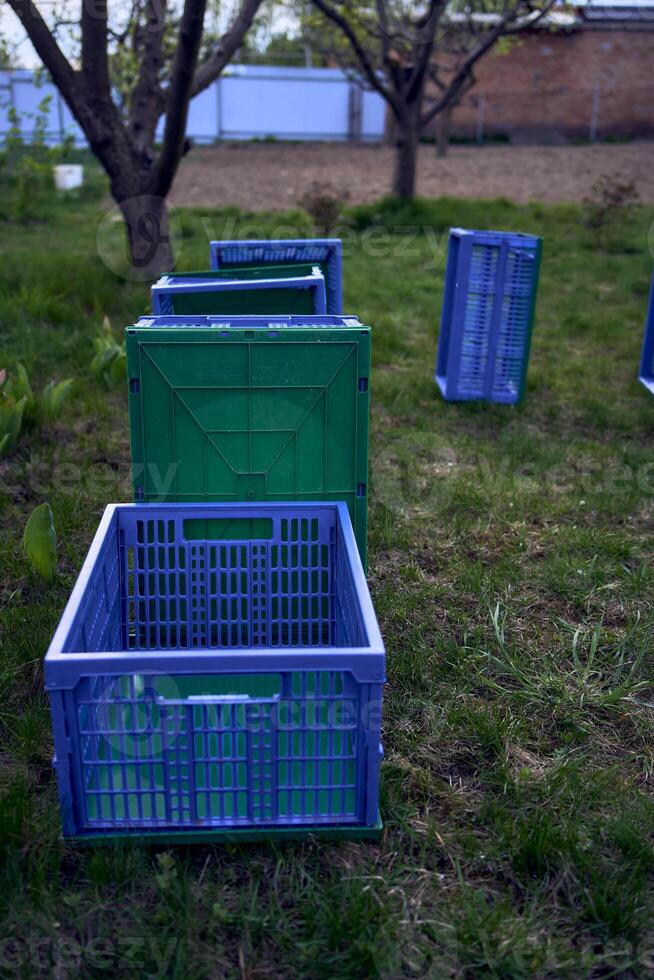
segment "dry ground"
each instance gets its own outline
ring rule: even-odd
[[[348,192],[351,203],[370,201],[388,193],[394,152],[388,146],[311,143],[298,144],[233,143],[210,147],[196,147],[183,162],[174,185],[172,203],[182,206],[209,206],[236,205],[251,210],[283,210],[296,204],[312,181],[331,182],[337,189]],[[617,145],[557,146],[454,146],[446,159],[437,159],[433,146],[421,146],[418,177],[418,193],[428,197],[449,196],[472,198],[505,197],[520,203],[536,200],[551,202],[580,202],[598,176],[619,172],[635,182],[643,203],[654,203],[654,143],[642,142]]]

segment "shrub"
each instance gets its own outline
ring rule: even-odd
[[[317,234],[327,235],[339,224],[343,223],[342,215],[343,209],[349,199],[349,191],[340,191],[331,184],[317,181],[311,184],[299,202],[301,206],[311,217]]]

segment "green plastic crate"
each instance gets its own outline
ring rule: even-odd
[[[317,264],[305,264],[262,267],[235,267],[227,269],[164,274],[152,287],[153,310],[154,314],[173,315],[280,315],[285,314],[306,315],[325,312],[325,279]],[[257,289],[249,288],[248,283],[261,280],[274,281],[289,280],[288,288],[279,285]],[[228,290],[224,288],[206,289],[206,283],[239,282],[237,287]],[[298,288],[302,281],[306,288]]]
[[[227,322],[208,321],[204,326],[167,324],[159,327],[154,316],[126,329],[134,500],[148,502],[339,500],[347,502],[364,566],[367,552],[369,382],[371,329],[350,319],[342,326],[298,326],[265,321],[267,326],[250,329]]]

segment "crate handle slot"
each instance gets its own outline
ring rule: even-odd
[[[197,518],[184,520],[183,525],[184,538],[188,541],[228,541],[269,540],[273,539],[273,522],[271,518]]]
[[[162,707],[204,705],[223,705],[227,706],[240,705],[272,705],[281,701],[281,695],[275,695],[268,697],[257,697],[246,694],[236,694],[230,695],[189,695],[183,698],[173,699],[162,697],[156,697],[156,704]]]
[[[186,699],[190,702],[199,703],[225,703],[248,702],[252,700],[251,696],[247,694],[235,694],[231,695],[227,694],[201,695],[191,695]]]

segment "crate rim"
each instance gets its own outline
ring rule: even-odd
[[[210,252],[212,253],[224,248],[247,247],[268,247],[272,248],[279,247],[331,247],[337,252],[342,251],[342,238],[304,238],[299,238],[229,239],[210,239]]]
[[[359,682],[383,683],[385,679],[385,650],[361,560],[347,505],[344,501],[257,501],[249,503],[115,503],[107,505],[45,657],[46,690],[59,690],[74,687],[80,677],[95,674],[149,671],[157,673],[196,673],[199,669],[228,674],[236,669],[245,672],[273,671],[276,661],[287,663],[296,656],[305,669],[323,669],[326,655],[334,669],[350,670]],[[365,647],[258,648],[254,651],[243,649],[219,650],[199,647],[192,650],[112,651],[92,651],[68,652],[63,649],[113,519],[121,511],[159,514],[178,511],[190,516],[217,516],[227,512],[233,517],[253,517],[258,513],[268,515],[272,512],[294,510],[300,517],[302,511],[317,510],[332,508],[338,518],[368,641]]]
[[[235,278],[222,280],[208,279],[188,279],[184,282],[184,273],[168,273],[161,276],[151,287],[152,292],[163,290],[175,293],[202,292],[215,290],[217,283],[223,291],[242,289],[246,283],[248,290],[256,290],[268,288],[292,288],[296,289],[307,288],[313,288],[325,280],[319,269],[314,269],[313,273],[302,276],[291,276],[283,278],[276,278],[247,280]]]
[[[167,328],[178,326],[180,329],[194,327],[205,329],[242,329],[259,328],[278,329],[326,327],[370,330],[369,325],[361,322],[356,315],[339,315],[327,313],[323,314],[291,314],[272,316],[267,315],[189,314],[143,314],[134,324],[127,326],[125,330]]]
[[[543,243],[543,237],[539,235],[525,232],[494,230],[484,230],[468,229],[457,226],[450,228],[449,234],[459,238],[472,237],[485,244],[497,244],[507,240],[512,247],[532,247],[535,242]]]
[[[224,280],[195,280],[173,283],[165,281],[170,275],[164,276],[151,287],[151,296],[154,314],[161,314],[165,297],[200,295],[211,293],[223,294],[228,293],[259,292],[268,289],[274,292],[283,290],[304,291],[310,292],[313,298],[313,307],[317,314],[325,313],[327,309],[327,295],[325,278],[319,268],[309,275],[281,278],[272,278],[248,280],[235,278]]]

